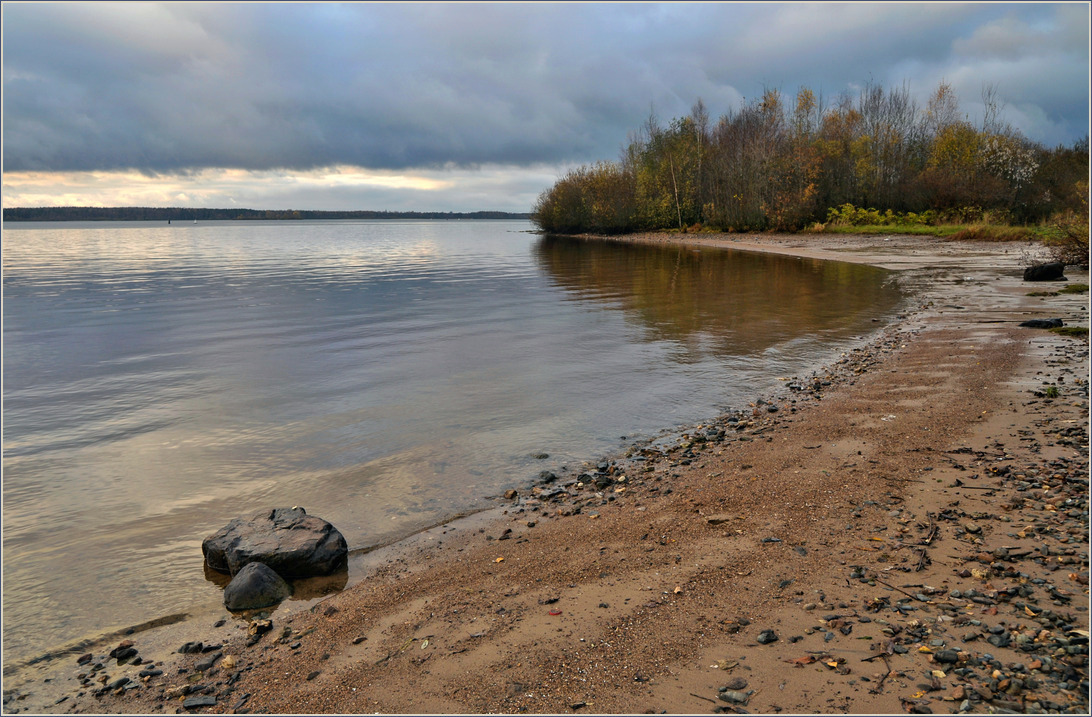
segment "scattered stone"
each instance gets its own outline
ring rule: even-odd
[[[215,696],[202,695],[202,696],[189,697],[183,701],[182,706],[186,709],[194,709],[202,707],[216,706],[217,700]]]
[[[207,672],[213,668],[222,655],[222,653],[216,653],[195,663],[194,670],[198,672]]]
[[[756,640],[761,644],[769,644],[778,640],[779,639],[776,633],[772,630],[764,630],[758,634]]]
[[[518,492],[513,489],[509,489],[504,492],[504,498],[508,500],[512,500],[518,498]]]
[[[203,644],[200,642],[187,642],[178,649],[178,652],[184,654],[201,652],[203,648]]]
[[[726,690],[718,694],[719,699],[729,703],[740,704],[746,705],[749,700],[752,692],[748,692],[746,693],[734,690]]]

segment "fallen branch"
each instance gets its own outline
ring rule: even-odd
[[[718,704],[716,700],[711,699],[694,693],[688,693],[693,697],[717,704]]]
[[[879,656],[883,659],[886,669],[886,671],[880,679],[875,688],[870,690],[870,693],[875,694],[879,694],[882,690],[885,681],[892,673],[891,669],[886,657],[886,654],[881,653]]]
[[[901,589],[882,580],[877,577],[876,581],[886,586],[911,598],[918,601],[923,602],[928,602],[921,600],[916,596]]]

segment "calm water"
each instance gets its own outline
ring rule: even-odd
[[[403,535],[512,487],[526,486],[542,470],[571,465],[621,447],[620,435],[634,437],[707,417],[823,360],[896,309],[899,295],[884,272],[860,266],[710,250],[671,249],[535,237],[526,222],[403,222],[5,225],[3,244],[3,646],[7,664],[88,636],[220,600],[220,588],[203,576],[200,540],[237,515],[272,506],[299,505],[337,525],[354,549]]]

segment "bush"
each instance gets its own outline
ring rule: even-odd
[[[1084,266],[1089,264],[1089,232],[1088,181],[1077,182],[1077,190],[1080,194],[1082,205],[1080,211],[1064,213],[1056,216],[1046,231],[1047,235],[1044,241],[1052,260],[1062,262],[1068,265],[1080,265]]]
[[[932,210],[919,213],[910,212],[906,213],[896,213],[889,209],[883,212],[873,208],[858,208],[848,202],[838,207],[829,209],[825,223],[836,226],[928,226],[934,223],[936,213]]]

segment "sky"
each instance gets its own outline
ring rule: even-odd
[[[715,119],[773,87],[791,95],[804,85],[831,99],[874,82],[890,88],[906,85],[921,107],[940,82],[951,83],[969,120],[980,118],[982,87],[993,85],[1004,104],[1003,118],[1033,140],[1048,146],[1073,143],[1089,132],[1089,5],[1085,3],[461,3],[2,3],[3,59],[3,206],[156,206],[409,211],[529,211],[537,196],[573,166],[618,158],[628,136],[653,113],[663,121],[686,115],[699,97]]]

